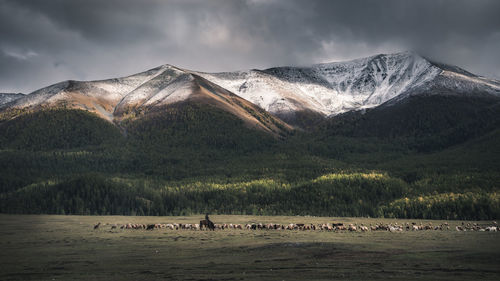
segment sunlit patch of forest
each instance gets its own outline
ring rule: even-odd
[[[433,136],[428,149],[421,149],[425,142],[418,134],[407,134],[402,139],[332,133],[327,125],[311,131],[291,131],[282,139],[244,126],[241,120],[226,112],[202,105],[183,105],[165,114],[155,114],[112,124],[84,111],[63,109],[55,109],[26,114],[0,124],[0,213],[88,214],[93,215],[185,215],[202,213],[221,214],[350,216],[440,219],[491,219],[500,217],[499,187],[500,179],[500,130],[496,129],[467,134],[458,141],[447,132],[443,137],[445,141],[439,143],[439,134]]]

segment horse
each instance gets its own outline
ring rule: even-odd
[[[215,226],[213,222],[209,220],[208,220],[204,219],[206,220],[201,220],[199,226],[200,224],[200,230],[204,228],[203,227],[207,228],[213,231],[215,230]]]

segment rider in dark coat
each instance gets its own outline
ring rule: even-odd
[[[209,218],[208,213],[206,213],[205,218],[205,220],[207,224],[206,226],[210,229],[213,230],[215,230],[215,225]],[[200,228],[201,226],[201,221],[200,223]]]

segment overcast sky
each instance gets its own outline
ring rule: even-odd
[[[143,71],[166,63],[190,69],[206,71],[222,71],[288,65],[304,65],[357,58],[376,54],[412,50],[439,61],[460,66],[474,73],[500,79],[500,0],[442,1],[437,0],[391,1],[235,0],[164,1],[122,0],[65,0],[37,1],[0,0],[0,92],[28,92],[64,80],[91,80],[123,76]]]

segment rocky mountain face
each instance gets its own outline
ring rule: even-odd
[[[23,97],[24,95],[20,93],[0,93],[0,106],[4,104],[9,103]]]
[[[500,82],[475,75],[457,67],[437,63],[412,53],[381,55],[345,62],[220,73],[203,73],[166,65],[126,77],[96,81],[64,81],[25,95],[0,95],[0,212],[17,213],[91,214],[114,215],[182,215],[207,212],[234,214],[345,216],[406,216],[414,218],[465,219],[486,220],[500,217],[498,189],[500,164]]]
[[[145,72],[121,78],[96,81],[64,81],[36,91],[30,94],[2,105],[0,110],[6,112],[15,109],[39,109],[61,107],[86,110],[95,113],[102,118],[118,124],[121,120],[153,111],[162,110],[173,104],[186,102],[207,104],[228,112],[241,119],[247,127],[254,128],[277,135],[292,128],[252,103],[205,79],[192,72],[168,65],[164,65]]]
[[[16,108],[39,108],[62,106],[87,110],[95,113],[106,120],[116,122],[128,116],[133,112],[144,112],[184,101],[208,103],[236,115],[249,126],[272,132],[280,131],[279,127],[297,126],[306,128],[305,124],[344,113],[397,104],[409,97],[421,95],[435,95],[479,97],[489,96],[500,97],[500,81],[477,76],[458,67],[436,63],[410,52],[392,54],[384,54],[343,62],[328,63],[297,67],[278,67],[262,70],[253,70],[217,73],[206,73],[182,69],[171,65],[165,65],[137,74],[126,77],[97,81],[65,81],[36,91],[28,95],[0,94],[0,110],[5,111]],[[268,117],[268,113],[280,119]]]
[[[314,112],[326,117],[333,116],[346,112],[376,107],[391,100],[398,100],[410,95],[425,93],[483,94],[500,96],[500,81],[478,77],[460,68],[434,63],[416,54],[408,52],[394,54],[379,55],[350,61],[320,64],[304,67],[279,67],[262,70],[253,70],[237,72],[219,73],[201,73],[200,75],[226,88],[240,96],[260,106],[271,113],[284,119],[292,119],[297,112],[305,111]]]

